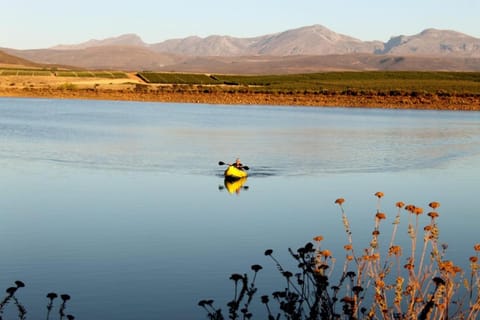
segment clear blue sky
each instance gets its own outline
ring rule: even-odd
[[[352,36],[362,40],[374,40],[387,41],[391,36],[416,34],[427,28],[448,29],[454,30],[480,38],[480,0],[405,0],[401,1],[385,0],[252,0],[235,1],[191,0],[136,0],[132,1],[106,0],[0,0],[0,47],[23,49],[36,48],[45,48],[60,44],[74,44],[94,39],[102,39],[128,33],[135,33],[148,43],[155,43],[174,38],[181,38],[193,35],[204,37],[211,35],[230,35],[236,37],[252,37],[315,24],[320,24],[336,32]]]

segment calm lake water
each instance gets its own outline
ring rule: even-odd
[[[449,245],[449,256],[455,261],[468,259],[474,243],[479,242],[480,113],[254,106],[238,106],[1,98],[0,103],[0,237],[1,241],[0,286],[7,288],[18,278],[28,285],[17,294],[27,309],[29,319],[45,318],[47,292],[68,293],[73,297],[66,310],[78,319],[201,319],[206,317],[196,302],[211,297],[220,303],[232,298],[233,290],[229,274],[249,272],[250,265],[258,263],[266,268],[259,274],[259,296],[280,288],[274,266],[262,253],[269,247],[288,265],[287,247],[297,248],[319,234],[325,237],[325,246],[340,254],[346,241],[339,209],[333,202],[340,196],[346,199],[345,207],[352,226],[355,241],[367,247],[377,203],[374,192],[383,191],[382,209],[390,219],[396,213],[395,202],[402,201],[426,208],[430,201],[440,201],[440,239]],[[237,156],[250,168],[250,176],[238,193],[228,193],[218,161],[232,162]],[[399,237],[407,237],[405,227]]]

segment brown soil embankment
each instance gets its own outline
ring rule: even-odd
[[[235,90],[223,88],[169,86],[147,85],[133,79],[117,81],[106,80],[102,83],[97,80],[84,80],[74,83],[51,83],[46,80],[42,81],[26,81],[20,82],[11,80],[0,82],[0,97],[38,97],[43,98],[118,100],[193,103],[222,104],[271,105],[310,106],[360,107],[373,108],[418,109],[445,110],[459,110],[480,111],[480,95],[433,95],[429,94],[421,95],[396,95],[392,96],[383,94],[353,95],[343,94],[296,93],[256,92],[252,90]]]

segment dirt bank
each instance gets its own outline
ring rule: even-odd
[[[32,77],[31,79],[2,77],[0,84],[0,97],[38,97],[43,98],[117,100],[198,103],[221,104],[282,105],[305,106],[371,107],[378,108],[451,110],[459,110],[480,111],[480,95],[467,95],[463,96],[451,95],[425,95],[419,96],[399,95],[395,96],[371,94],[366,95],[326,94],[304,93],[275,93],[255,92],[251,90],[231,90],[219,88],[146,85],[135,79],[102,80],[94,79],[85,79],[75,82],[69,82],[53,77]]]

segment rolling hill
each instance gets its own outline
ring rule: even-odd
[[[0,50],[0,66],[7,67],[33,67],[35,68],[40,66],[40,64],[24,59],[14,55],[8,54]]]
[[[178,63],[181,59],[170,54],[158,53],[141,46],[127,46],[112,45],[108,46],[100,46],[88,47],[81,49],[71,49],[67,50],[61,49],[16,50],[9,49],[7,52],[12,55],[35,61],[40,64],[55,64],[68,65],[81,68],[90,69],[123,70],[156,70],[170,64]]]

